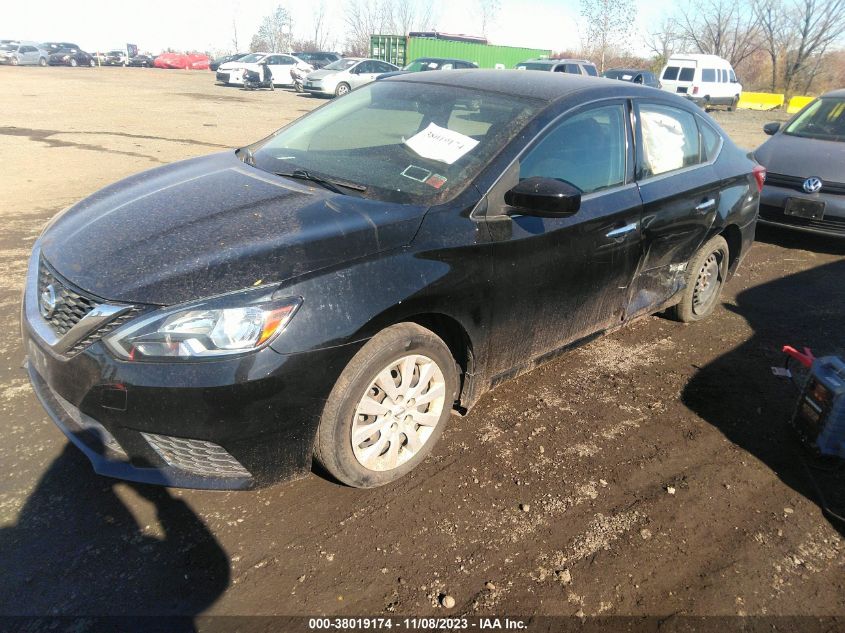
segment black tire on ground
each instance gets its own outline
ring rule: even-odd
[[[90,59],[92,60],[89,60],[89,66],[93,68],[94,67],[96,66],[96,62],[94,59]]]
[[[41,57],[40,59],[39,57],[39,66],[43,67],[47,66],[47,62],[46,58]]]
[[[369,488],[387,484],[405,475],[423,461],[436,443],[448,421],[453,404],[457,396],[458,383],[456,363],[450,351],[443,341],[431,331],[414,323],[401,323],[384,329],[364,345],[349,362],[334,386],[322,414],[315,440],[314,457],[337,480],[352,487]],[[445,388],[442,412],[431,434],[421,447],[411,458],[391,470],[372,470],[364,466],[355,455],[352,443],[353,422],[359,403],[378,374],[393,362],[413,354],[420,354],[432,360],[442,372]]]
[[[336,86],[335,95],[339,97],[344,95],[350,92],[351,88],[350,88],[349,84],[345,83],[346,82],[341,82]]]
[[[71,58],[69,64],[71,67],[75,67],[79,64],[78,63],[75,58]]]
[[[728,274],[729,250],[726,240],[720,235],[712,238],[700,248],[688,263],[685,275],[686,286],[679,303],[670,309],[670,313],[675,319],[686,323],[701,320],[710,315],[718,304]]]
[[[730,104],[728,105],[727,110],[730,111],[735,111],[739,100],[739,96],[735,95],[732,99]]]

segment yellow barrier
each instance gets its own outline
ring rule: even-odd
[[[737,108],[757,110],[773,110],[782,107],[784,103],[784,95],[780,94],[749,92],[743,92],[738,103]]]
[[[787,109],[787,113],[795,113],[804,108],[809,103],[814,100],[814,97],[806,96],[794,96],[789,101]]]

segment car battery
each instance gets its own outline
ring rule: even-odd
[[[792,419],[792,424],[807,443],[823,455],[845,458],[845,362],[838,357],[828,356],[813,361]]]

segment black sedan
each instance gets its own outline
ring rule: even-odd
[[[51,417],[102,474],[144,482],[211,488],[240,488],[307,474],[314,459],[344,484],[366,488],[391,482],[420,464],[441,436],[453,410],[463,414],[494,386],[586,341],[645,315],[669,309],[683,322],[702,320],[719,305],[722,289],[753,242],[763,170],[738,149],[709,116],[682,98],[627,83],[548,73],[473,70],[411,74],[365,85],[248,147],[192,159],[129,177],[72,206],[50,222],[32,249],[24,301],[23,333],[31,383]]]
[[[150,68],[154,67],[155,57],[149,55],[143,54],[139,54],[129,58],[128,65],[134,67],[146,67]]]
[[[80,49],[69,48],[59,49],[48,57],[48,62],[50,66],[61,65],[74,67],[81,66],[86,66],[95,67],[97,63],[96,59],[88,53]]]
[[[248,53],[237,53],[233,54],[227,55],[212,60],[209,64],[209,70],[213,71],[217,71],[220,65],[229,62],[238,60],[250,54]]]
[[[845,90],[838,90],[826,94],[810,103],[782,127],[779,123],[768,123],[763,130],[772,137],[755,151],[755,158],[768,169],[760,207],[760,221],[800,231],[840,237],[845,237]]]
[[[602,76],[606,78],[630,82],[655,88],[659,88],[659,83],[653,72],[647,69],[625,68],[613,68],[604,72]]]

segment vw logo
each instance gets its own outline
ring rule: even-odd
[[[39,309],[42,316],[46,319],[51,318],[57,306],[58,300],[54,286],[50,284],[41,292],[39,303]]]
[[[823,184],[820,178],[816,177],[810,177],[805,180],[803,184],[803,190],[807,193],[818,193],[822,188]]]

